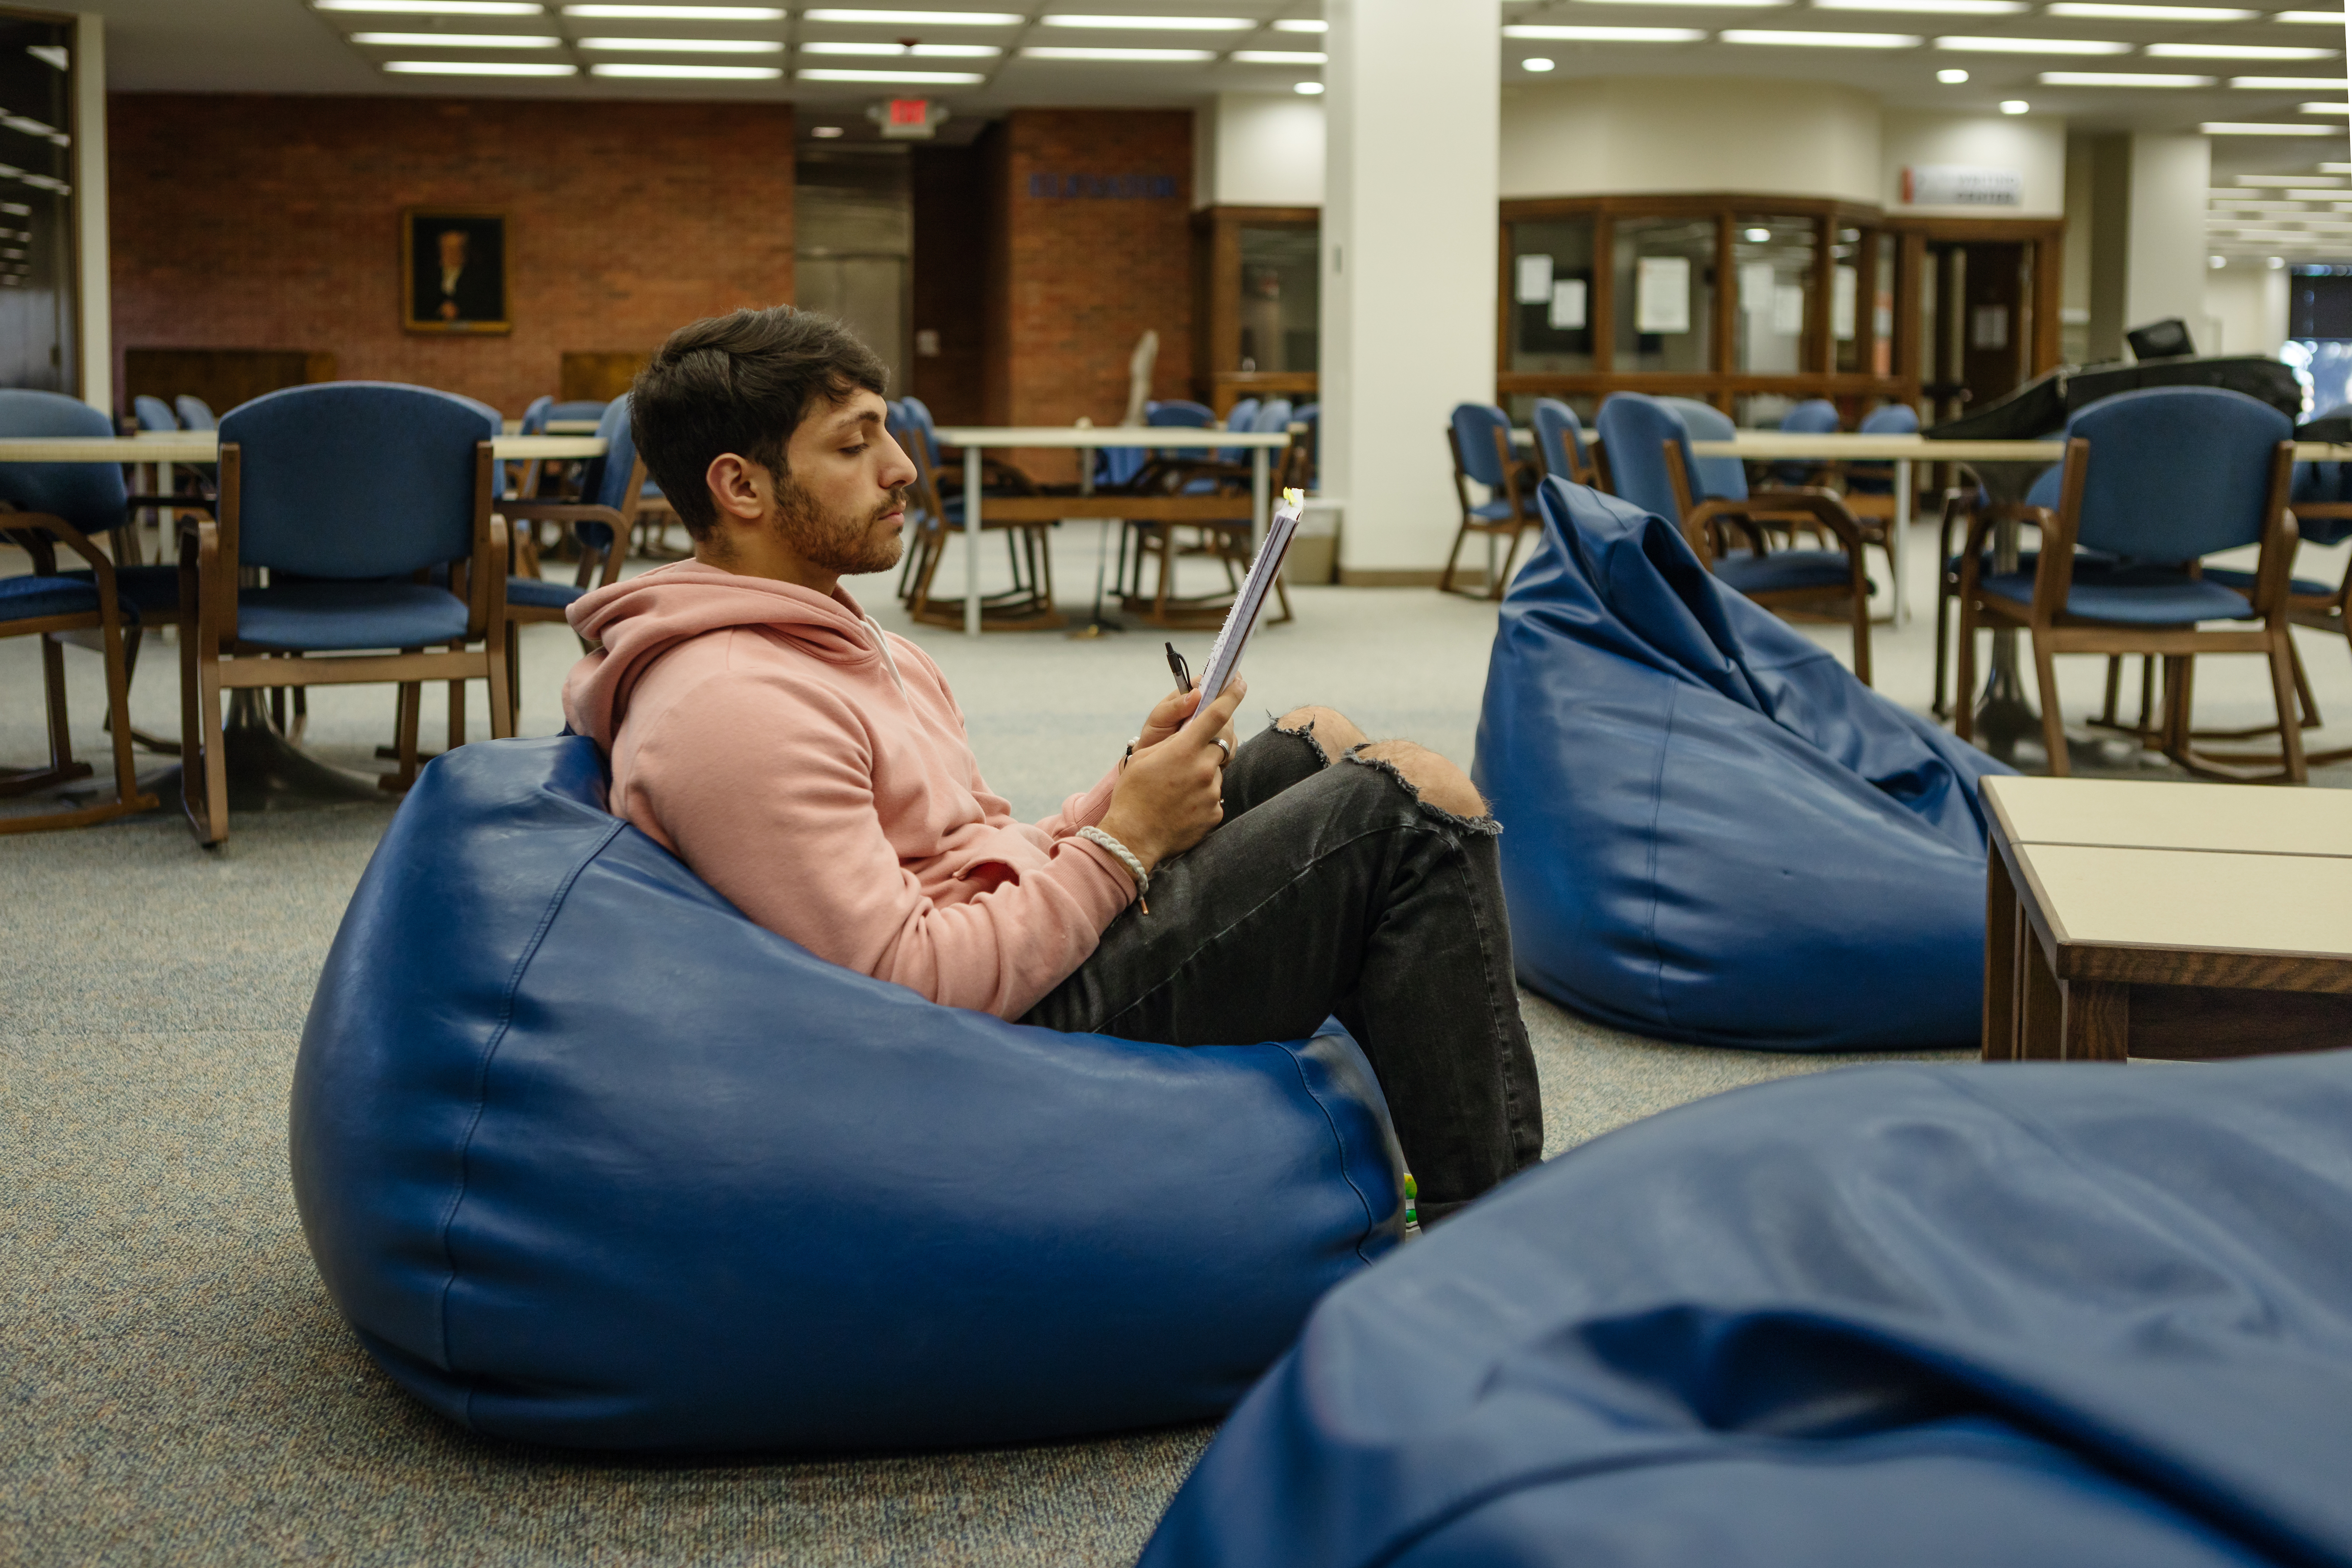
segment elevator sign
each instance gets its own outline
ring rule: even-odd
[[[2016,207],[2022,205],[2022,174],[2018,170],[1963,165],[1906,166],[1901,170],[1900,200],[1906,205]]]

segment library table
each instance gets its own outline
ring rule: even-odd
[[[1984,780],[1990,832],[1982,1055],[1986,1060],[2194,1060],[2352,1047],[2352,791],[2018,776]]]

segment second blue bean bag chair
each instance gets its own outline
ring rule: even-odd
[[[1696,1044],[1792,1050],[1966,1047],[1979,1038],[1987,843],[1978,777],[2012,771],[1861,684],[1828,652],[1707,574],[1673,525],[1622,500],[1552,478],[1539,488],[1544,541],[1506,595],[1490,662],[1474,773],[1503,826],[1502,869],[1520,980],[1530,988],[1601,1021],[1652,1037]]]
[[[306,1238],[331,1297],[383,1367],[426,1404],[485,1435],[606,1448],[860,1447],[1013,1442],[1194,1419],[1222,1413],[1291,1342],[1314,1300],[1392,1246],[1402,1233],[1400,1157],[1376,1079],[1346,1034],[1191,1050],[1013,1026],[832,965],[751,922],[642,833],[603,810],[604,774],[593,742],[571,737],[466,745],[428,766],[365,871],[327,961],[296,1064],[290,1123],[293,1188]]]
[[[1670,1111],[1593,1141],[1516,1180],[1325,1299],[1296,1348],[1238,1408],[1169,1509],[1140,1568],[2220,1568],[2352,1562],[2352,1052],[2210,1067],[2137,1069],[2089,1064],[1860,1067],[1743,1089]]]

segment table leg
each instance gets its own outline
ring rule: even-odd
[[[2021,932],[2017,950],[2021,983],[2019,989],[2021,1025],[2017,1055],[2020,1059],[2054,1060],[2063,1058],[2065,1014],[2065,996],[2039,942],[2029,927]]]
[[[1908,536],[1914,504],[1913,468],[1909,459],[1897,459],[1894,466],[1894,510],[1889,537],[1890,570],[1894,577],[1892,612],[1893,625],[1898,628],[1907,624],[1909,613],[1906,590]]]
[[[2078,979],[2065,984],[2063,997],[2063,1058],[2068,1060],[2123,1061],[2128,1057],[2129,984]]]
[[[973,637],[981,636],[982,606],[979,581],[979,556],[981,538],[982,456],[979,447],[966,447],[964,453],[964,485],[966,550],[965,632]]]
[[[1269,447],[1258,447],[1253,449],[1252,491],[1253,508],[1253,531],[1251,559],[1254,563],[1265,541],[1269,523]]]

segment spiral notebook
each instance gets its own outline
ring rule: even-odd
[[[1211,650],[1201,689],[1202,706],[1214,700],[1238,664],[1294,537],[1303,509],[1303,491],[1286,488],[1275,510],[1264,542]]]

